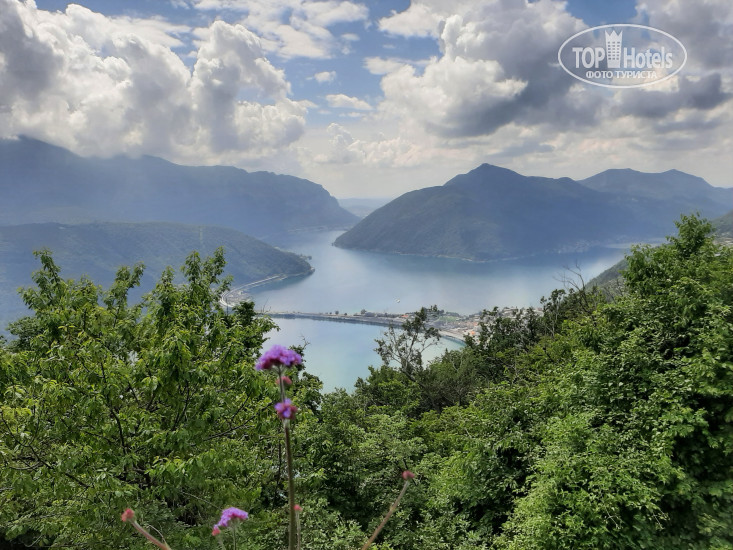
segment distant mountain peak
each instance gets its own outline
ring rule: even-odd
[[[612,169],[582,181],[572,179],[522,175],[512,170],[485,163],[467,173],[457,175],[444,185],[409,192],[370,214],[350,230],[337,238],[335,245],[349,248],[394,253],[482,260],[509,258],[553,252],[583,250],[590,247],[661,237],[673,230],[673,223],[682,214],[699,211],[705,215],[721,215],[733,200],[733,190],[713,188],[701,179],[678,171],[659,174],[648,174],[631,169]]]
[[[490,175],[506,175],[525,177],[514,170],[487,163],[483,163],[478,167],[468,172],[470,174],[477,173],[475,174]]]
[[[485,163],[464,174],[459,174],[444,184],[444,186],[463,185],[479,185],[494,184],[510,182],[516,182],[525,179],[524,176],[512,170],[491,164]]]

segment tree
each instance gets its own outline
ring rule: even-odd
[[[0,540],[15,540],[31,546],[78,546],[88,548],[129,548],[143,545],[118,526],[120,511],[130,505],[143,512],[143,520],[161,529],[174,547],[205,547],[215,545],[208,532],[222,507],[237,502],[257,512],[262,493],[275,482],[271,435],[277,434],[270,409],[275,391],[253,372],[253,362],[272,323],[255,315],[251,304],[238,305],[230,316],[218,304],[229,282],[220,278],[225,264],[222,249],[204,260],[191,253],[182,269],[185,283],[175,284],[173,269],[166,270],[152,292],[136,305],[128,305],[128,291],[139,283],[143,267],[120,268],[113,284],[106,292],[86,279],[64,281],[48,250],[38,253],[42,268],[33,277],[36,286],[23,290],[23,298],[35,314],[11,327],[19,338],[0,350],[0,460]]]
[[[399,332],[392,326],[384,333],[384,337],[375,340],[378,346],[375,350],[380,356],[384,365],[397,364],[397,369],[414,382],[416,374],[424,368],[422,355],[425,350],[439,341],[440,337],[438,329],[429,325],[430,317],[437,315],[437,305],[429,308],[423,307],[410,318],[404,321]]]
[[[733,453],[733,290],[733,251],[713,244],[709,224],[696,217],[683,217],[678,224],[679,234],[658,248],[637,247],[629,257],[625,274],[626,294],[570,325],[556,343],[568,349],[563,359],[552,364],[539,384],[543,397],[536,402],[545,414],[528,492],[518,501],[499,541],[499,548],[547,548],[588,549],[611,548],[717,549],[733,548],[733,469],[730,458]]]

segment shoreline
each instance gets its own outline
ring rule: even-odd
[[[368,317],[357,315],[343,315],[297,312],[267,312],[263,314],[273,318],[298,319],[305,319],[326,322],[337,322],[355,324],[362,324],[380,326],[392,326],[397,327],[401,326],[404,320],[402,317],[393,318],[389,317]],[[441,337],[461,344],[465,344],[463,337],[454,331],[439,330]]]

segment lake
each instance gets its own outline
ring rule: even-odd
[[[535,256],[530,258],[482,263],[451,259],[379,254],[338,248],[331,245],[341,231],[290,234],[270,242],[278,247],[309,256],[315,272],[305,278],[282,282],[258,289],[253,295],[257,310],[278,312],[289,311],[320,313],[337,311],[352,314],[363,310],[386,313],[404,313],[434,304],[447,311],[468,314],[499,306],[539,306],[541,297],[564,285],[562,280],[571,274],[566,269],[579,267],[586,282],[623,258],[627,248],[602,248],[586,252]],[[368,376],[368,366],[380,364],[373,340],[380,335],[384,327],[306,320],[276,319],[282,331],[271,334],[271,343],[287,345],[309,342],[306,353],[308,371],[320,377],[327,391],[336,387],[351,388],[358,377]]]

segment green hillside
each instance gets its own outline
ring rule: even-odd
[[[613,295],[617,294],[622,287],[622,280],[621,271],[627,269],[628,263],[625,258],[607,269],[596,277],[590,280],[587,284],[590,287],[596,286],[603,291]],[[733,210],[727,214],[711,221],[713,227],[715,240],[720,243],[724,244],[733,245]]]
[[[104,286],[111,283],[118,267],[143,262],[146,267],[142,282],[143,289],[149,289],[167,266],[179,266],[194,249],[202,255],[211,255],[218,246],[224,247],[227,263],[227,274],[232,275],[234,285],[240,285],[274,276],[292,277],[309,273],[311,268],[307,261],[295,254],[279,250],[263,242],[231,229],[168,223],[97,223],[73,225],[47,223],[0,227],[0,322],[2,326],[25,311],[17,292],[18,287],[31,285],[30,274],[41,266],[31,252],[45,248],[52,251],[55,262],[62,267],[62,276],[76,278],[84,274]]]

